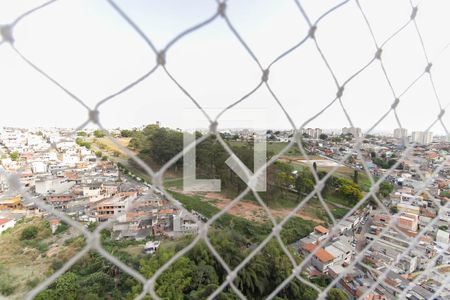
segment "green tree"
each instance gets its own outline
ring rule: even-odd
[[[133,133],[133,131],[125,129],[123,130],[121,130],[120,135],[121,133],[121,137],[127,138],[128,137],[132,137]]]
[[[75,273],[71,272],[67,272],[56,280],[54,284],[55,286],[55,291],[58,298],[59,299],[64,299],[73,300],[77,299],[77,293],[80,287],[77,281],[78,279],[77,275]]]
[[[180,300],[184,299],[184,293],[188,292],[192,282],[193,274],[192,275],[194,264],[187,256],[182,256],[157,278],[156,292],[159,296],[166,299],[175,299]],[[150,277],[167,261],[176,253],[172,250],[165,251],[161,249],[156,255],[156,259],[145,260],[141,260],[141,271],[146,277]]]
[[[16,151],[14,151],[10,153],[10,156],[11,160],[16,161],[17,161],[19,157],[19,153]]]
[[[340,191],[343,196],[349,200],[350,200],[351,203],[354,204],[360,200],[361,198],[362,200],[363,195],[360,190],[358,186],[347,184],[345,184],[341,186]]]
[[[101,138],[105,136],[105,134],[103,130],[98,129],[94,131],[94,136],[97,138]]]
[[[322,133],[322,134],[319,135],[319,138],[322,140],[327,140],[328,139],[328,135]]]
[[[399,213],[397,212],[399,211],[396,205],[390,207],[390,212],[393,214]]]
[[[313,176],[312,175],[309,171],[305,170],[299,172],[297,177],[295,181],[295,189],[297,190],[298,194],[298,199],[300,199],[302,195],[304,195],[308,194],[313,190],[315,185]]]
[[[380,184],[378,193],[383,197],[387,197],[389,194],[393,192],[394,188],[394,186],[390,183],[386,181],[384,181]]]
[[[78,131],[77,133],[77,137],[78,136],[86,137],[87,135],[88,134],[84,131]]]

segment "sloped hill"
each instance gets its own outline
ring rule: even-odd
[[[52,234],[48,221],[37,217],[20,220],[14,228],[8,230],[0,235],[0,295],[7,296],[12,299],[19,299],[23,298],[24,294],[42,281],[48,276],[58,269],[80,249],[84,244],[84,239],[73,229],[63,224],[56,234]]]

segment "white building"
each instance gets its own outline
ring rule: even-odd
[[[178,232],[194,232],[198,230],[198,225],[195,218],[182,210],[180,210],[179,213],[174,215],[173,218],[173,231]]]
[[[349,133],[353,135],[353,137],[357,138],[362,136],[362,133],[361,128],[354,127],[352,128],[345,127],[343,128],[342,129],[342,134],[347,135],[345,134],[349,134]]]
[[[59,142],[56,146],[57,149],[61,151],[66,151],[70,149],[74,149],[76,147],[76,143],[73,141],[65,141],[63,142]]]
[[[7,230],[7,229],[12,228],[14,227],[16,222],[15,221],[14,219],[0,218],[0,234]]]
[[[446,231],[440,230],[438,230],[436,236],[436,244],[437,244],[443,248],[446,249],[450,246],[450,233]]]
[[[333,256],[335,257],[334,262],[335,263],[340,263],[338,264],[346,263],[350,263],[350,262],[352,255],[352,247],[339,241],[337,241],[332,244],[326,247],[325,246],[325,250]]]
[[[414,131],[413,133],[412,131],[411,141],[414,143],[425,145],[429,144],[431,143],[433,139],[433,135],[432,132],[426,132]]]
[[[41,179],[36,181],[35,184],[35,189],[36,193],[44,195],[51,194],[61,194],[67,191],[72,187],[75,185],[75,181],[68,181],[67,179],[55,178],[50,178],[46,179]]]
[[[47,164],[41,161],[36,161],[31,163],[32,172],[35,174],[38,173],[46,173],[47,171]]]
[[[398,128],[394,130],[394,138],[399,139],[403,139],[408,137],[407,133],[407,129],[403,128]]]
[[[439,218],[441,221],[445,221],[450,222],[450,208],[448,207],[443,207],[439,208]]]
[[[80,157],[78,155],[74,155],[65,153],[63,155],[63,163],[64,163],[70,166],[75,166],[76,164],[80,162]]]

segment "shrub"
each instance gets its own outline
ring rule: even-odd
[[[7,296],[11,295],[14,291],[15,287],[11,282],[12,281],[0,281],[0,294]]]
[[[105,136],[105,133],[101,130],[95,130],[94,132],[94,136],[97,138],[101,138]]]
[[[28,288],[32,289],[32,288],[36,287],[39,283],[40,282],[39,278],[35,278],[28,280],[26,284]]]
[[[59,270],[64,264],[64,262],[63,261],[58,259],[59,260],[54,260],[51,265],[51,268],[55,271]]]
[[[68,230],[70,226],[64,222],[61,222],[60,224],[55,231],[55,234],[59,234],[64,232]]]
[[[29,226],[22,231],[20,239],[23,240],[31,240],[37,237],[38,233],[38,228],[34,226]]]
[[[37,248],[40,252],[42,254],[48,251],[48,247],[49,248],[47,243],[43,242],[42,242],[38,244]]]

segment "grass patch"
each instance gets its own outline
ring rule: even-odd
[[[341,205],[347,207],[349,207],[349,205],[348,201],[340,196],[336,195],[332,193],[325,193],[323,196],[324,200],[328,202],[328,203]]]
[[[348,213],[349,209],[347,209],[338,207],[336,208],[331,209],[331,211],[334,217],[338,219],[341,219]]]
[[[275,142],[267,141],[266,145],[266,149],[267,153],[271,153],[275,155],[281,152],[289,143],[287,142]],[[284,155],[289,156],[296,156],[301,155],[301,153],[297,145],[293,145]],[[245,146],[249,144],[249,142],[245,141],[227,141],[227,143],[231,146],[236,147],[240,147]]]
[[[250,221],[246,219],[225,213],[214,223],[217,227],[230,229],[244,236],[252,241],[260,241],[268,235],[271,231],[272,225],[267,222],[262,224]],[[292,243],[309,234],[312,230],[316,223],[296,217],[292,217],[285,225],[281,233],[282,238],[288,243]],[[208,203],[198,196],[185,195],[171,191],[169,192],[190,211],[194,210],[206,217],[209,218],[220,211],[220,209]]]
[[[65,262],[76,254],[82,246],[80,243],[72,243],[64,246],[63,240],[68,236],[62,233],[58,235],[52,235],[48,222],[40,218],[24,218],[23,221],[16,223],[16,226],[9,231],[3,233],[0,237],[0,294],[11,297],[13,299],[22,299],[25,293],[38,284],[43,278],[51,275],[55,270],[53,267],[53,262],[58,261]],[[57,244],[59,246],[52,257],[47,257],[46,254],[52,244]],[[21,236],[24,231],[30,233],[25,233],[25,239],[21,240]],[[30,230],[28,228],[37,228],[36,235],[34,229]],[[83,237],[79,237],[82,241],[84,245]]]
[[[164,181],[164,187],[167,188],[172,188],[181,189],[183,186],[183,178],[166,178]]]
[[[4,266],[0,264],[0,295],[6,296],[10,296],[14,291],[16,287],[15,282],[15,277],[10,274],[9,273]]]
[[[107,137],[103,137],[101,138],[95,138],[94,142],[102,151],[106,151],[111,153],[110,154],[117,152],[121,158],[126,158],[129,156],[123,151],[108,138]],[[116,141],[121,145],[125,147],[127,147],[131,139],[132,138],[115,138]]]

